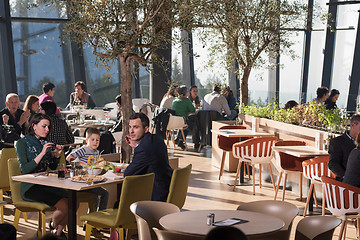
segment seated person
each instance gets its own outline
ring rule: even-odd
[[[46,140],[52,128],[51,119],[46,115],[39,113],[34,115],[30,123],[28,134],[16,142],[16,152],[22,174],[35,173],[47,171],[48,167],[54,171],[57,167],[60,160],[60,156],[63,149],[63,145],[56,145],[53,153],[51,152],[51,148],[54,144]],[[63,234],[62,229],[67,225],[68,215],[68,194],[66,190],[59,188],[21,182],[21,197],[25,200],[45,203],[56,208],[52,216],[52,220],[50,223],[50,228],[53,233],[59,236]]]
[[[12,125],[14,128],[16,133],[20,136],[21,134],[25,134],[26,127],[29,126],[29,122],[28,122],[31,114],[29,109],[27,112],[20,109],[19,110],[20,102],[18,95],[14,93],[9,93],[6,97],[6,107],[0,111],[0,125]]]
[[[170,86],[166,94],[164,95],[162,100],[160,104],[160,108],[164,108],[171,109],[172,107],[173,100],[178,96],[177,88],[178,87],[173,85],[171,86]]]
[[[209,231],[208,233],[205,237],[205,240],[217,240],[221,239],[234,240],[246,240],[248,239],[244,233],[239,229],[235,227],[231,226],[218,226]]]
[[[57,108],[55,103],[51,101],[46,101],[42,103],[41,102],[40,108],[41,106],[40,112],[49,116],[51,119],[53,127],[48,139],[49,139],[49,141],[55,144],[62,145],[74,143],[74,137],[70,129],[65,120],[59,118],[57,114],[56,113]]]
[[[79,105],[86,105],[86,108],[92,108],[96,107],[95,103],[89,93],[85,92],[86,86],[86,84],[82,81],[79,81],[74,84],[75,92],[71,93],[70,96],[70,106]]]
[[[210,93],[204,96],[204,103],[203,110],[212,110],[217,111],[221,114],[225,113],[225,118],[230,119],[235,119],[236,115],[237,115],[236,111],[232,110],[230,110],[228,103],[226,99],[223,95],[220,94],[221,88],[220,84],[216,83],[214,84],[213,85],[213,92]]]
[[[329,151],[330,157],[328,167],[336,176],[336,180],[341,180],[343,177],[347,168],[348,157],[350,153],[356,146],[354,142],[360,131],[360,114],[353,114],[350,120],[350,131],[345,131],[345,133],[337,137],[330,140],[329,148],[328,153]]]
[[[37,96],[33,95],[29,95],[26,100],[24,104],[23,111],[25,111],[25,112],[29,110],[30,112],[29,123],[31,119],[37,112],[38,114],[39,108],[39,100]]]
[[[299,104],[294,100],[290,100],[285,104],[284,109],[292,109],[294,107],[298,106]]]
[[[360,162],[360,133],[359,133],[356,138],[356,139],[355,143],[357,147],[352,150],[349,155],[343,180],[343,182],[352,185],[356,187],[360,187],[360,170],[359,166]]]
[[[172,174],[172,170],[169,164],[167,149],[163,139],[157,135],[149,133],[149,119],[144,113],[135,113],[130,116],[129,129],[129,135],[125,137],[126,141],[133,148],[134,152],[132,161],[125,171],[123,176],[141,175],[151,173],[155,173],[155,177],[152,198],[153,201],[166,201],[167,199]]]
[[[194,85],[190,88],[189,93],[190,93],[188,97],[193,104],[196,109],[199,109],[201,106],[201,101],[203,101],[203,99],[199,96],[198,95],[198,89],[196,85]]]
[[[92,155],[95,156],[99,155],[99,151],[97,149],[99,145],[100,141],[100,132],[98,129],[94,128],[88,128],[86,132],[86,146],[81,147],[72,152],[66,159],[69,163],[77,158],[79,158],[81,166],[85,166],[87,165],[88,157]],[[108,198],[108,193],[106,189],[99,187],[98,188],[94,188],[86,190],[83,191],[88,192],[94,193],[98,195],[100,195],[100,201],[97,199],[95,199],[95,209],[102,210],[106,209],[107,208]]]
[[[337,89],[332,89],[330,93],[330,95],[325,102],[326,109],[331,110],[337,108],[336,101],[338,100],[340,93]]]
[[[319,87],[316,92],[317,93],[317,97],[316,98],[312,100],[315,104],[322,105],[324,105],[325,102],[328,97],[329,91],[327,87]]]
[[[238,109],[235,109],[237,104],[236,98],[234,96],[232,91],[229,86],[222,88],[222,94],[226,99],[228,103],[229,107],[231,111],[233,110],[237,113],[238,113]]]
[[[110,132],[114,133],[115,132],[121,132],[122,130],[122,116],[121,109],[122,111],[121,104],[121,94],[120,94],[118,95],[117,95],[115,99],[116,101],[116,103],[118,107],[117,118],[117,122],[110,130]],[[132,108],[132,113],[136,113],[135,112]]]
[[[55,103],[55,101],[53,97],[55,92],[55,85],[53,83],[49,82],[43,84],[43,94],[39,96],[39,106],[40,108],[40,104],[46,101],[51,101]],[[60,114],[60,109],[57,109],[56,112],[56,114]]]

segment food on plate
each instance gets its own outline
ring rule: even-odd
[[[89,176],[87,175],[77,175],[79,176],[75,176],[69,179],[72,181],[82,182],[86,182],[86,180],[87,180]],[[99,182],[104,180],[105,178],[102,176],[96,176],[93,181],[95,182]]]

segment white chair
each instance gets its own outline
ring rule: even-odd
[[[182,131],[188,127],[188,126],[185,122],[184,118],[180,116],[175,116],[171,114],[170,114],[168,123],[167,128],[166,139],[167,137],[167,146],[169,146],[169,138],[171,138],[173,142],[175,149],[175,137],[174,130],[181,131],[183,138],[186,150],[188,149],[186,141],[184,131]]]
[[[112,103],[108,103],[104,105],[104,109],[105,108],[111,109],[109,113],[110,119],[116,121],[117,119],[118,107],[116,103],[117,102],[110,102]]]
[[[149,99],[143,98],[134,98],[133,100],[132,98],[133,109],[135,112],[139,112],[144,103],[146,103],[150,102]]]
[[[104,110],[100,109],[84,109],[83,112],[84,115],[92,115],[94,116],[96,120],[105,120],[105,116],[103,115],[105,114]]]
[[[118,152],[119,153],[121,148],[121,144],[123,132],[121,130],[120,132],[116,132],[112,133],[114,138],[115,138],[116,146],[116,152]]]

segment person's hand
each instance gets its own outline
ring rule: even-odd
[[[55,148],[54,152],[54,156],[58,158],[58,156],[59,158],[64,147],[63,145],[56,145]]]
[[[7,125],[9,120],[9,116],[7,114],[3,114],[2,116],[3,122],[3,124]]]
[[[21,116],[20,115],[20,119],[18,123],[20,126],[27,122],[28,122],[29,119],[31,115],[30,110],[26,110],[28,111],[23,112]]]
[[[125,137],[125,141],[131,146],[129,147],[135,148],[137,144],[136,142],[132,141],[129,135],[128,135],[126,136]]]
[[[42,152],[39,154],[45,155],[50,148],[55,144],[53,143],[49,142],[43,145],[43,147]]]

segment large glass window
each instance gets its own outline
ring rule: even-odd
[[[172,52],[171,51],[172,59],[172,65],[171,82],[177,84],[178,84],[183,80],[183,76],[182,71],[183,73],[182,58],[182,49],[181,34],[181,30],[177,28],[178,29],[173,29],[172,33],[173,37]]]
[[[18,17],[41,18],[67,18],[66,11],[63,3],[56,6],[52,4],[48,3],[44,4],[43,1],[35,0],[10,0],[11,14],[12,17]]]
[[[269,103],[269,71],[267,67],[263,68],[253,68],[251,71],[248,82],[249,96],[249,105],[256,104],[263,106]],[[262,56],[266,59],[267,57],[265,51],[264,53],[263,51]]]

